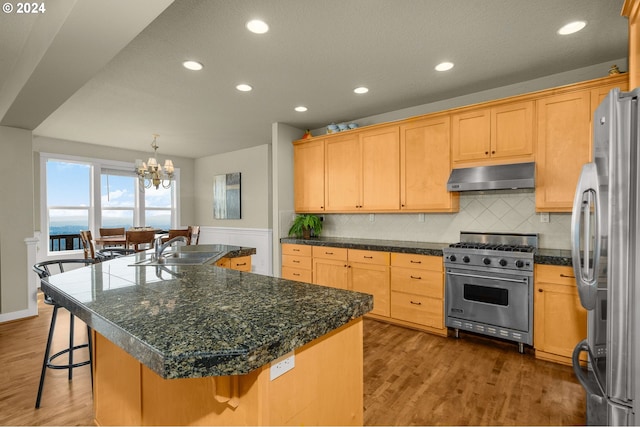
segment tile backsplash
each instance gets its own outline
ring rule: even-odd
[[[485,192],[463,192],[460,196],[460,209],[459,213],[443,214],[326,214],[322,236],[434,242],[453,243],[459,241],[459,231],[535,233],[539,233],[539,244],[540,248],[570,249],[570,231],[571,213],[549,214],[549,222],[541,222],[541,214],[535,213],[535,194],[533,190],[502,190]]]

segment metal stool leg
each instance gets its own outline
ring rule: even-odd
[[[93,352],[92,331],[91,327],[87,326],[88,343],[89,357],[89,362],[91,381],[92,389],[92,393],[93,391],[94,380],[92,367],[93,365],[93,358],[92,360],[93,355],[92,352]]]
[[[35,407],[36,409],[40,407],[41,398],[43,387],[46,371],[49,361],[49,355],[57,316],[57,312],[59,307],[58,305],[54,305],[50,327],[44,357],[41,374]]]

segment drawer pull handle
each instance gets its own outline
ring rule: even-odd
[[[300,273],[293,273],[294,276],[300,276]]]
[[[417,264],[421,264],[421,261],[418,261],[410,260],[410,263]]]
[[[301,249],[292,249],[292,251],[297,252],[301,251],[299,250]]]
[[[413,279],[421,280],[422,279],[421,276],[415,276],[411,275],[410,278]]]
[[[332,255],[335,253],[331,252],[325,252],[326,255]]]
[[[571,275],[560,274],[560,277],[566,278],[570,278],[575,279],[575,276]]]
[[[415,302],[411,300],[410,299],[410,303],[414,305],[422,305],[422,303],[420,302]]]
[[[237,263],[236,266],[244,266],[248,264],[245,262],[243,263]]]
[[[362,256],[366,259],[373,259],[373,256]]]
[[[300,260],[292,260],[293,263],[300,263]]]

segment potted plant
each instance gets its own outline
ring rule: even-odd
[[[314,236],[319,236],[322,230],[323,225],[320,217],[314,214],[299,214],[295,219],[289,231],[289,236],[295,235],[297,237],[302,237],[308,240],[311,236],[311,230]]]

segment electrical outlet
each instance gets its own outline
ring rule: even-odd
[[[291,370],[295,367],[295,357],[294,352],[290,352],[279,358],[271,362],[270,371],[270,380],[272,381],[287,372]]]
[[[540,222],[543,223],[549,223],[550,221],[550,214],[547,212],[544,212],[540,213]]]
[[[369,213],[369,222],[374,222],[375,220],[375,214],[371,213],[370,215]]]
[[[424,223],[425,221],[425,214],[423,213],[419,213],[418,216],[418,222]]]

